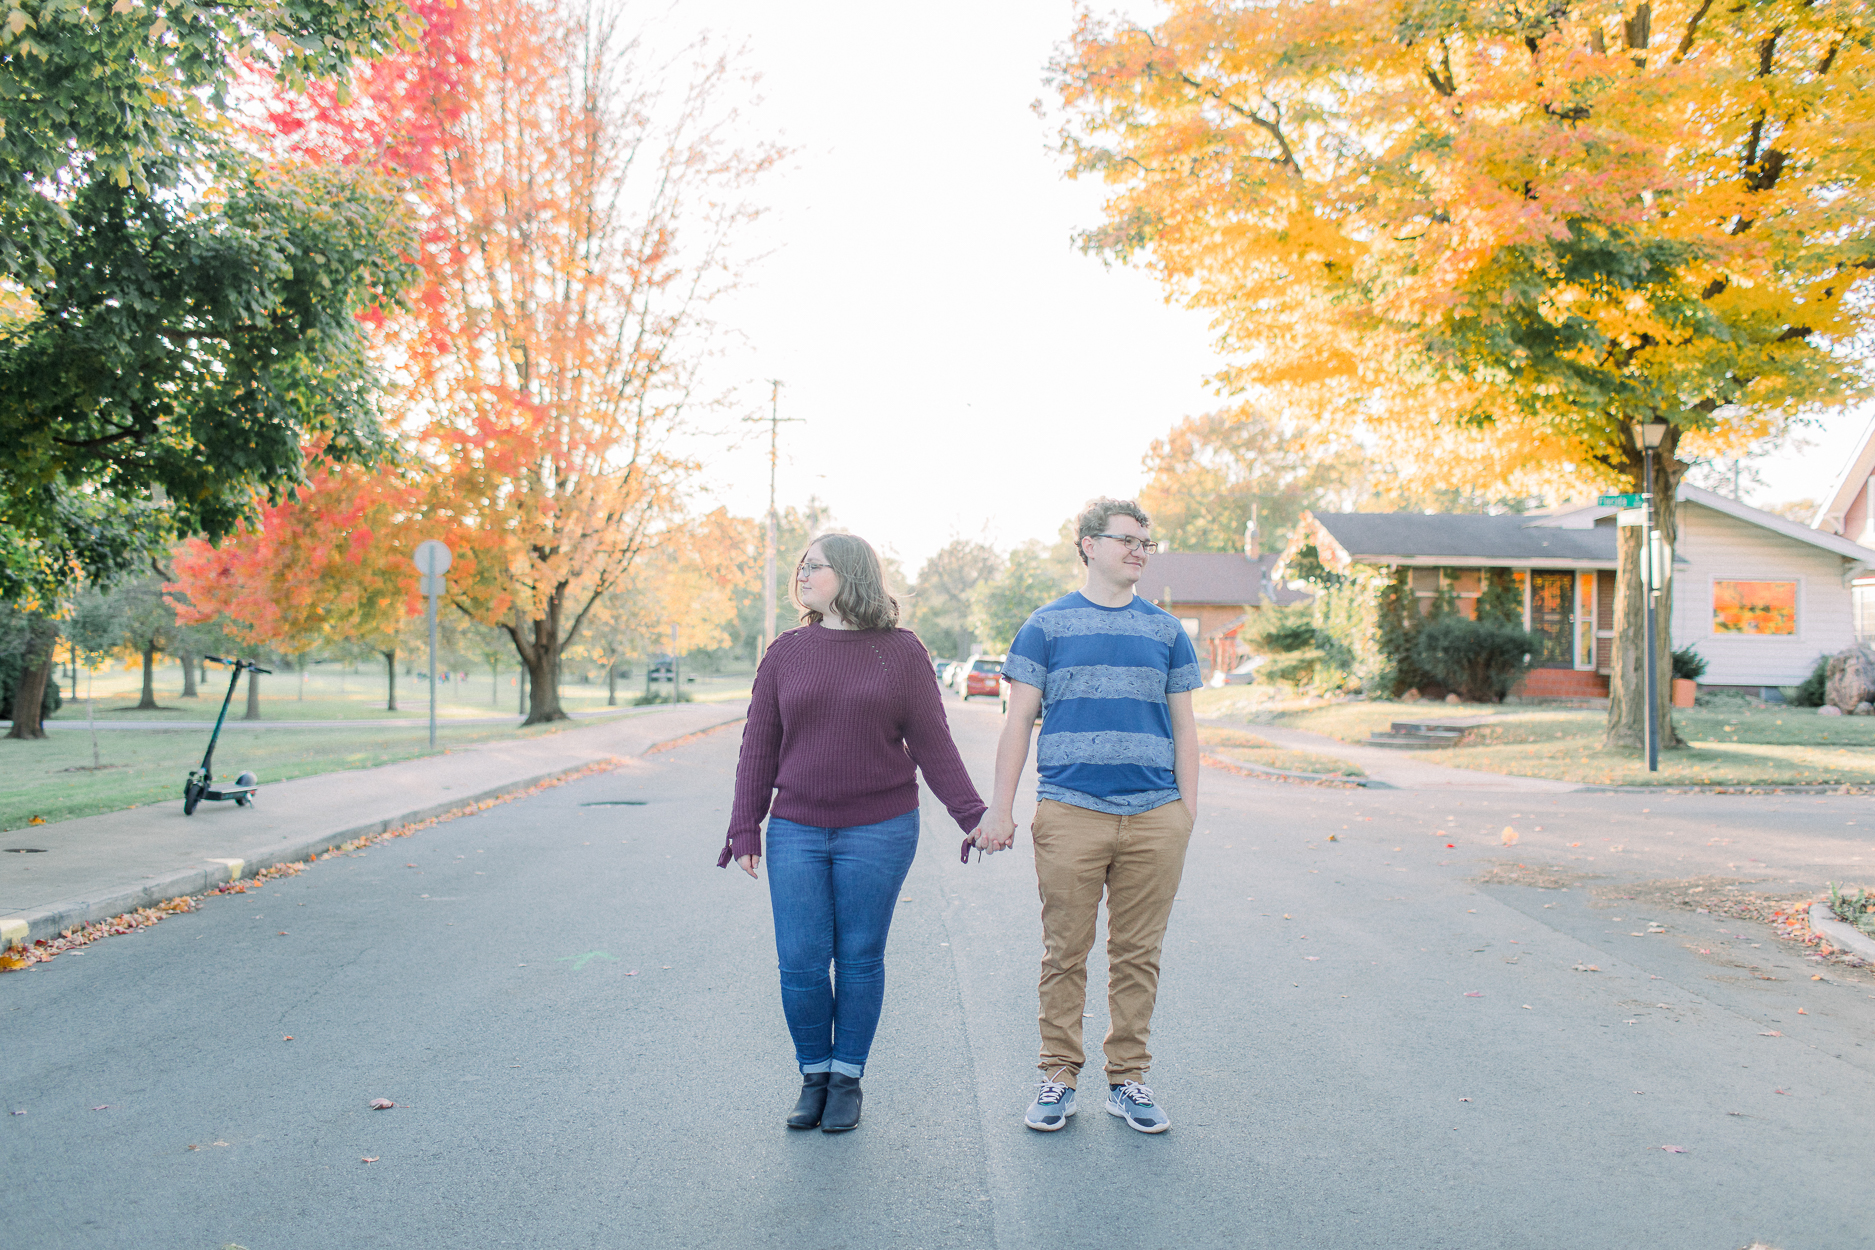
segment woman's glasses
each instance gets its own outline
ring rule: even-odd
[[[811,577],[819,571],[832,568],[830,564],[808,561],[804,561],[797,567],[797,578]]]

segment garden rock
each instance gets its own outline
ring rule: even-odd
[[[1875,702],[1875,652],[1864,646],[1850,647],[1830,658],[1826,669],[1825,702],[1844,712],[1853,711],[1859,704]]]
[[[1843,711],[1839,708],[1829,704],[1825,704],[1817,709],[1818,714],[1824,716],[1840,716],[1844,715]]]
[[[1448,693],[1444,701],[1448,704],[1457,704],[1463,701],[1457,693]]]
[[[1857,704],[1852,714],[1860,716],[1875,714],[1875,704],[1868,701],[1864,701]]]
[[[1409,689],[1400,698],[1400,702],[1410,703],[1419,701],[1421,697],[1420,692],[1416,689]]]

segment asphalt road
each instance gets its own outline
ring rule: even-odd
[[[1868,799],[1349,792],[1206,773],[1201,817],[1168,939],[1151,1081],[1175,1125],[1161,1138],[1137,1135],[1090,1100],[1066,1132],[1038,1135],[1020,1125],[1033,1085],[1037,905],[1027,849],[962,866],[949,819],[927,798],[924,837],[891,938],[886,1013],[867,1076],[865,1121],[854,1134],[791,1133],[780,1124],[798,1084],[779,1012],[765,886],[712,866],[729,804],[736,730],[395,841],[0,980],[0,1099],[0,1219],[6,1247],[325,1250],[371,1247],[999,1247],[1530,1247],[1838,1250],[1870,1244],[1867,1113],[1875,1103],[1875,978],[1813,964],[1756,925],[1644,902],[1644,882],[1663,877],[1810,883],[1875,868]],[[986,787],[996,711],[952,706],[960,742]],[[1492,865],[1553,886],[1479,884]],[[1092,1055],[1107,1021],[1098,987],[1087,1022]]]

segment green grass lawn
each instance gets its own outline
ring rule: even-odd
[[[388,711],[387,684],[382,668],[363,667],[354,672],[340,671],[338,665],[319,665],[302,674],[286,672],[261,677],[261,715],[265,720],[385,720],[428,716],[428,679],[398,673],[397,711]],[[213,664],[197,698],[181,698],[181,674],[176,664],[164,664],[155,671],[158,710],[136,711],[142,680],[137,667],[101,669],[88,676],[94,715],[100,724],[179,720],[214,720],[227,688],[227,670]],[[462,681],[438,682],[438,720],[520,714],[515,673],[510,669],[492,679],[486,671]],[[699,675],[683,684],[693,700],[708,702],[747,697],[753,677],[746,674]],[[561,687],[561,703],[567,711],[595,711],[608,707],[605,684],[566,680]],[[71,677],[61,671],[63,704],[54,721],[83,723],[87,712],[82,698],[74,698]],[[616,707],[627,708],[646,689],[642,679],[619,682]],[[228,710],[230,722],[240,719],[245,710],[245,678]],[[81,671],[77,683],[81,696],[87,687],[87,675]]]
[[[81,728],[53,728],[44,740],[24,741],[0,738],[0,829],[11,830],[29,825],[35,816],[49,822],[158,802],[181,802],[181,787],[188,772],[199,764],[208,739],[206,730],[165,729],[101,732],[96,736],[103,769],[92,770],[92,737]],[[263,785],[306,775],[371,766],[431,754],[426,727],[243,728],[238,725],[225,729],[215,752],[215,777],[231,780],[242,771],[255,771]],[[439,726],[438,751],[499,738],[525,738],[576,728],[580,722],[566,721],[524,729],[511,726]]]
[[[1278,747],[1259,737],[1242,731],[1213,725],[1200,725],[1199,742],[1205,753],[1228,761],[1251,764],[1287,771],[1357,777],[1365,775],[1358,766],[1330,756]]]
[[[1268,723],[1315,731],[1353,743],[1365,742],[1372,731],[1385,729],[1392,721],[1420,718],[1489,716],[1487,724],[1470,732],[1463,746],[1421,753],[1418,758],[1450,766],[1600,784],[1716,785],[1875,784],[1875,718],[1825,718],[1808,709],[1781,707],[1677,710],[1673,720],[1689,747],[1661,752],[1659,772],[1649,773],[1641,754],[1601,749],[1606,713],[1598,709],[1549,708],[1539,705],[1454,705],[1365,701],[1261,714]]]

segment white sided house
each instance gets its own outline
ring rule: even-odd
[[[1531,697],[1606,696],[1612,660],[1617,532],[1615,508],[1577,506],[1539,514],[1304,513],[1284,560],[1313,542],[1325,566],[1341,572],[1354,565],[1412,569],[1412,584],[1424,613],[1442,585],[1454,591],[1461,614],[1473,617],[1489,569],[1509,569],[1523,593],[1525,625],[1541,642],[1535,669],[1515,693]],[[1855,642],[1851,584],[1861,575],[1875,576],[1875,549],[1683,483],[1677,493],[1678,542],[1672,558],[1673,610],[1668,633],[1674,650],[1691,644],[1709,663],[1700,685],[1753,693],[1802,683],[1821,655],[1832,654]]]

